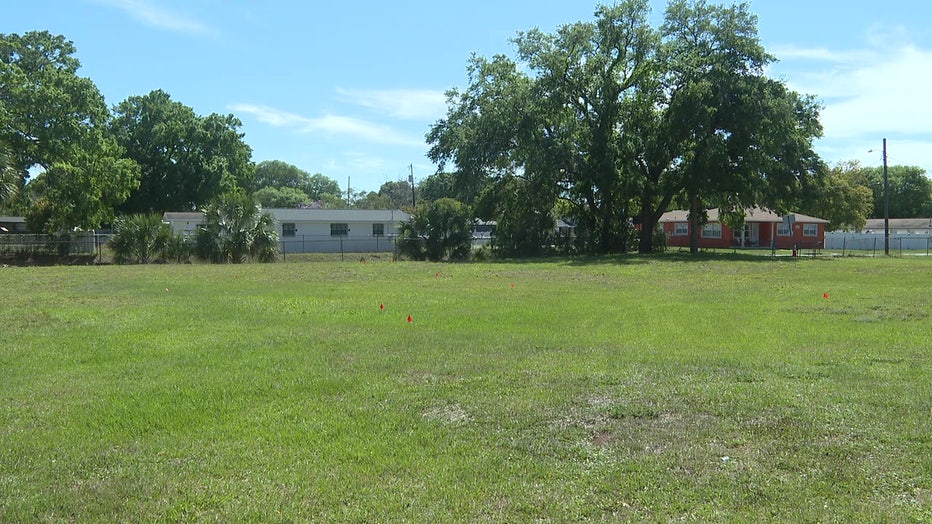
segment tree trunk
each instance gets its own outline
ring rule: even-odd
[[[699,219],[701,211],[699,208],[699,197],[694,193],[689,194],[689,216],[688,214],[690,237],[690,253],[693,255],[697,255],[699,251],[699,245],[698,247],[700,220]]]
[[[643,254],[648,254],[653,252],[653,231],[656,226],[657,221],[655,220],[646,219],[646,215],[642,215],[640,223],[641,227],[638,233],[639,240],[638,243],[638,253]]]

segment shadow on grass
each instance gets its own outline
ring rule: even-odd
[[[685,250],[671,250],[663,253],[645,254],[630,253],[613,255],[559,256],[545,256],[533,258],[493,259],[489,263],[508,264],[544,264],[563,263],[567,265],[577,267],[607,265],[637,265],[663,262],[696,263],[715,261],[724,261],[766,263],[798,263],[802,261],[825,261],[832,260],[832,256],[805,254],[794,258],[790,252],[771,254],[770,250],[703,250],[695,255]]]
[[[34,266],[60,266],[93,265],[98,263],[97,254],[68,255],[64,256],[52,254],[38,254],[30,253],[22,254],[18,253],[11,255],[4,255],[0,256],[0,265],[17,266],[25,267]]]

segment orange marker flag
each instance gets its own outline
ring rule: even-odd
[[[379,308],[381,313],[383,311],[385,306],[384,305],[383,303],[380,303]]]
[[[828,293],[824,293],[823,296],[824,299],[828,299],[829,298],[829,294]]]
[[[407,322],[410,323],[414,322],[413,321],[413,319],[411,315],[410,314],[407,318]]]

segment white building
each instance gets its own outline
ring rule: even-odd
[[[400,210],[345,210],[323,209],[292,209],[271,208],[262,210],[274,216],[276,230],[279,234],[283,253],[339,252],[385,252],[394,250],[394,241],[400,223],[410,220],[410,215]],[[164,214],[163,220],[171,226],[174,232],[189,235],[195,235],[197,228],[203,221],[203,213],[170,212]]]
[[[889,230],[891,235],[928,235],[932,234],[932,218],[891,218],[889,221]],[[868,219],[862,231],[876,234],[884,234],[884,219]]]

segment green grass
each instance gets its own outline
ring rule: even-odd
[[[712,255],[694,261],[680,255],[637,257],[459,265],[351,261],[232,266],[0,268],[0,521],[523,522],[527,521],[932,522],[932,306],[932,261],[925,259],[789,259]]]

